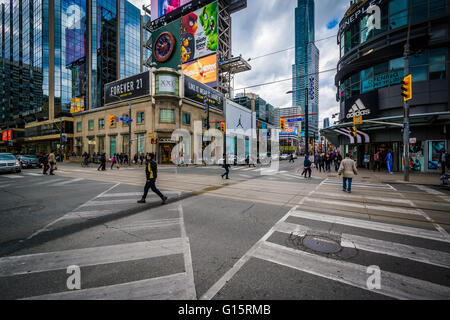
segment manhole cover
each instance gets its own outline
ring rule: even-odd
[[[337,242],[330,239],[316,236],[306,236],[303,240],[303,245],[308,248],[317,252],[329,254],[341,252],[342,248]]]

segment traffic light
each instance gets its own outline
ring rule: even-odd
[[[287,130],[286,129],[286,121],[285,119],[281,119],[280,122],[280,129],[283,131]]]
[[[352,127],[350,130],[350,134],[354,137],[357,137],[358,133],[357,135],[357,129],[356,127]]]
[[[407,101],[412,99],[412,77],[413,76],[409,75],[405,77],[401,83],[401,89],[402,93],[400,94],[404,97],[404,101]]]
[[[226,123],[225,122],[221,122],[220,125],[220,129],[224,134],[226,131]]]
[[[115,128],[116,126],[115,117],[114,115],[110,115],[109,118],[109,127],[111,128]]]

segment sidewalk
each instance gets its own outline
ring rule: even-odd
[[[361,181],[373,183],[401,183],[408,184],[431,185],[440,185],[440,173],[410,173],[410,182],[404,182],[404,172],[395,172],[391,175],[385,171],[377,172],[363,168],[358,168],[358,174],[355,178],[354,181]],[[317,169],[313,169],[312,175],[316,177],[331,178],[339,178],[338,173],[334,171],[334,165],[333,170],[329,173],[319,173]]]

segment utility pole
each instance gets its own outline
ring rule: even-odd
[[[62,122],[62,115],[60,115],[60,144],[60,162],[63,162],[63,155],[62,138],[63,131]]]
[[[409,151],[410,129],[409,117],[410,115],[409,104],[409,100],[404,99],[404,122],[403,131],[404,153],[404,181],[409,182]],[[409,45],[410,39],[411,17],[410,12],[411,8],[409,8],[408,13],[408,31],[406,43],[404,49],[404,76],[409,75],[409,59],[410,49]]]
[[[131,158],[132,140],[131,136],[132,128],[132,122],[128,122],[129,128],[129,140],[128,161],[128,165],[132,164],[131,163]],[[129,102],[129,119],[132,119],[131,110],[131,102]]]
[[[310,154],[309,153],[309,118],[308,101],[309,97],[308,96],[308,88],[305,88],[305,156]]]

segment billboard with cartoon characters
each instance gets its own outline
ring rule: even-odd
[[[174,13],[182,9],[185,5],[189,4],[192,0],[154,0],[152,1],[151,2],[151,17],[152,21],[153,21],[160,18],[165,16],[173,12]]]
[[[182,17],[181,27],[182,63],[186,63],[212,54],[216,53],[218,44],[218,24],[217,19],[218,15],[217,2],[215,1]]]

